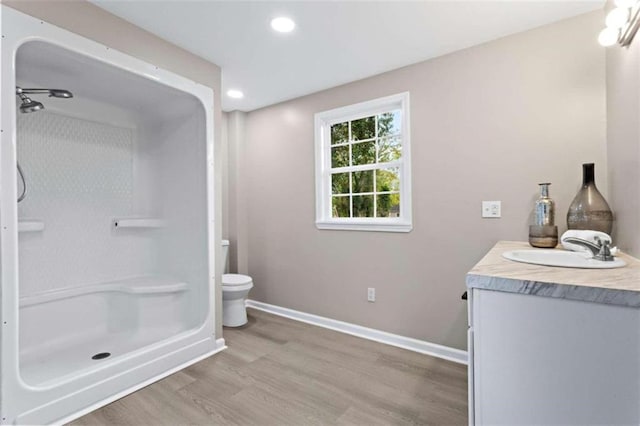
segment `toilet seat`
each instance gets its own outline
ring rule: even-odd
[[[222,274],[222,285],[224,291],[242,291],[247,290],[253,287],[252,277],[240,274]]]

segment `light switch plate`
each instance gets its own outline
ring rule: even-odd
[[[501,201],[482,201],[482,218],[501,218]]]

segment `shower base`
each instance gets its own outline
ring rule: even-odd
[[[187,322],[188,301],[189,291],[186,283],[164,277],[144,276],[97,284],[74,287],[42,293],[21,298],[21,332],[20,371],[23,381],[32,386],[46,387],[77,376],[108,363],[114,363],[123,356],[131,357],[138,350],[173,337],[194,327]],[[94,355],[108,353],[100,357],[93,359]]]
[[[83,336],[74,341],[67,342],[64,346],[54,347],[46,346],[40,349],[35,349],[29,353],[21,353],[21,371],[22,379],[30,385],[46,387],[82,375],[85,370],[89,372],[102,363],[116,360],[123,355],[131,356],[133,352],[154,343],[162,341],[182,330],[152,329],[147,329],[134,333],[128,333],[124,332],[87,337]],[[97,360],[92,359],[93,356],[101,353],[111,353],[108,357]]]

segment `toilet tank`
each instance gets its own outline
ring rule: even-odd
[[[222,253],[223,269],[223,273],[227,273],[228,271],[228,256],[229,244],[229,240],[222,240]]]

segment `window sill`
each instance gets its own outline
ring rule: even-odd
[[[412,224],[410,223],[399,222],[391,223],[381,223],[371,222],[367,223],[361,222],[316,221],[316,227],[321,230],[338,230],[361,231],[386,232],[399,232],[406,233],[412,231]]]

